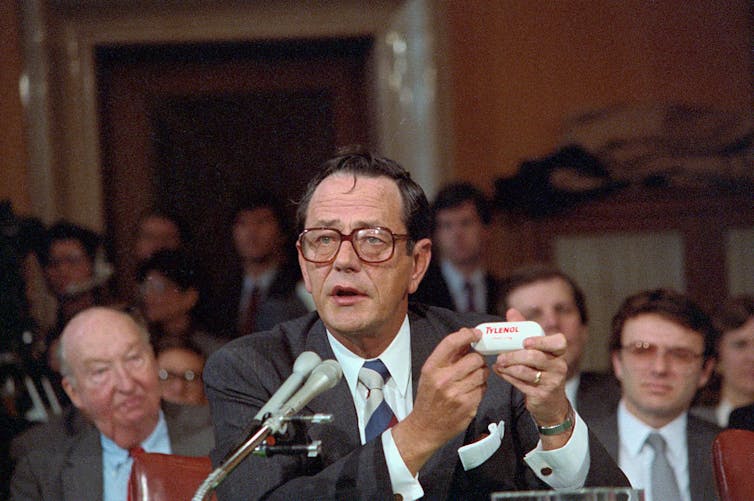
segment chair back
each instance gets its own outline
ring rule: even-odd
[[[134,455],[132,468],[128,486],[128,501],[191,501],[197,489],[212,471],[212,465],[209,457],[205,456],[194,457],[169,454],[139,452]],[[216,501],[216,497],[213,492],[212,500]]]
[[[718,493],[721,501],[754,500],[754,432],[746,430],[726,429],[719,433],[713,442],[713,462],[715,479]]]

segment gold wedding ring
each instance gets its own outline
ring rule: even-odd
[[[536,374],[533,384],[536,385],[537,385],[540,383],[542,374],[542,371],[538,371]]]

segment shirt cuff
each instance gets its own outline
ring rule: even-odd
[[[411,475],[410,471],[405,464],[395,443],[390,428],[381,434],[381,438],[386,462],[391,482],[393,493],[401,496],[403,500],[413,500],[420,499],[424,494],[423,488],[418,480],[418,474],[415,476]]]
[[[584,487],[590,466],[589,443],[587,427],[578,414],[574,411],[575,426],[572,434],[567,443],[562,448],[551,450],[544,450],[540,439],[536,448],[528,453],[524,458],[529,467],[533,470],[537,477],[555,489],[574,488]]]

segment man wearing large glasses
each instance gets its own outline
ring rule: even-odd
[[[345,375],[335,387],[311,401],[306,412],[333,413],[333,424],[300,425],[298,435],[302,440],[321,440],[323,452],[320,458],[284,456],[246,458],[218,489],[219,499],[419,499],[488,499],[492,491],[590,485],[628,485],[624,476],[570,406],[564,392],[566,340],[562,334],[528,339],[525,350],[502,354],[492,363],[469,348],[482,334],[473,326],[500,318],[474,313],[461,313],[424,305],[409,305],[408,295],[416,290],[430,262],[429,205],[422,190],[397,163],[362,151],[347,151],[327,161],[309,185],[299,206],[298,258],[307,290],[312,294],[317,311],[268,331],[233,341],[216,352],[205,367],[204,376],[219,445],[211,455],[216,465],[240,441],[248,423],[292,371],[293,361],[306,349],[339,362]],[[378,433],[372,434],[370,400],[376,389],[392,417]],[[361,378],[365,368],[377,375],[384,386],[371,386]],[[521,314],[511,309],[509,320],[523,320]]]
[[[714,367],[714,347],[716,332],[709,317],[685,295],[665,288],[640,292],[625,299],[613,319],[610,343],[613,369],[622,386],[622,397],[616,412],[588,421],[591,427],[629,478],[633,487],[645,489],[645,501],[663,501],[667,499],[698,501],[717,498],[711,460],[712,442],[720,428],[692,415],[688,411],[698,389],[706,383]],[[666,476],[661,475],[658,464],[666,461],[671,465]],[[664,443],[664,452],[657,450],[655,440]],[[662,438],[649,439],[657,433]]]

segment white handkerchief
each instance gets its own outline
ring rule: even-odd
[[[498,424],[490,423],[488,429],[490,433],[488,436],[473,443],[462,446],[458,450],[459,457],[466,472],[467,471],[477,467],[482,464],[493,455],[496,450],[500,447],[504,433],[504,421],[500,421]]]

